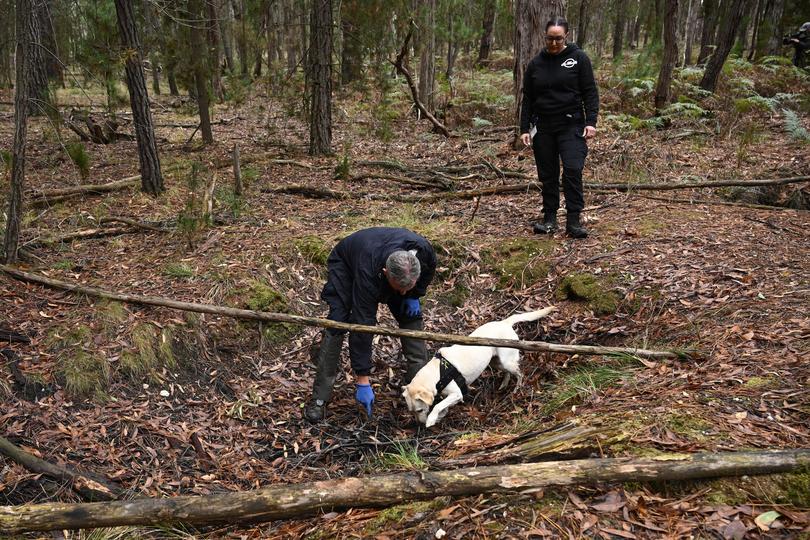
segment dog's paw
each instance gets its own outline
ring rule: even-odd
[[[439,418],[435,416],[431,415],[427,419],[425,423],[425,427],[429,428],[435,425],[439,420]]]

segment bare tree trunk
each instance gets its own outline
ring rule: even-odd
[[[701,36],[700,49],[697,60],[697,64],[703,65],[712,53],[713,47],[715,40],[716,27],[722,0],[703,0],[703,26]]]
[[[55,38],[55,31],[53,19],[53,12],[54,0],[46,0],[43,4],[42,8],[39,12],[39,27],[41,31],[41,40],[42,40],[45,69],[48,79],[58,81],[61,86],[64,87],[64,78],[63,65],[59,55],[58,45]]]
[[[696,0],[689,0],[688,18],[686,32],[684,42],[684,53],[682,65],[685,66],[692,64],[693,45],[697,21],[698,5]]]
[[[232,6],[237,29],[236,44],[240,67],[240,73],[243,77],[247,77],[249,73],[249,63],[247,45],[247,24],[245,10],[245,0],[232,0]]]
[[[287,74],[292,75],[295,71],[298,64],[298,44],[296,37],[300,31],[298,32],[295,31],[294,2],[287,0],[284,16],[285,40]]]
[[[233,12],[230,0],[217,0],[218,25],[219,31],[221,37],[223,53],[225,61],[225,68],[229,74],[234,72],[233,39],[234,34],[233,29]]]
[[[565,0],[515,0],[515,22],[514,39],[515,61],[513,68],[515,107],[513,114],[515,132],[514,136],[513,145],[519,141],[520,114],[522,103],[522,96],[523,78],[528,64],[531,60],[542,48],[546,22],[554,17],[561,16],[565,13]]]
[[[131,106],[137,141],[141,176],[141,190],[155,196],[164,190],[163,182],[149,101],[132,4],[131,0],[115,0],[119,32],[124,50],[125,66]]]
[[[781,53],[783,29],[782,23],[785,5],[785,0],[771,0],[766,8],[763,22],[767,22],[766,30],[764,33],[767,37],[767,41],[765,45],[765,54],[770,55],[777,55]]]
[[[189,19],[191,23],[190,34],[190,43],[192,54],[191,62],[194,75],[196,92],[200,121],[200,129],[203,140],[206,144],[213,143],[209,109],[209,77],[205,65],[205,55],[198,53],[205,50],[203,35],[205,20],[203,9],[202,0],[188,0]]]
[[[169,87],[170,91],[170,95],[175,96],[179,96],[179,91],[176,80],[174,68],[172,65],[171,67],[167,66],[167,80]]]
[[[310,143],[309,154],[314,155],[331,154],[332,121],[331,116],[331,100],[332,82],[331,78],[332,34],[332,0],[313,0],[311,11],[310,48],[308,55],[310,95],[311,102],[310,113]]]
[[[496,0],[486,0],[484,6],[482,21],[482,32],[478,57],[477,62],[478,66],[486,65],[489,61],[491,51],[494,41],[494,27],[496,12]]]
[[[616,16],[613,31],[613,37],[612,56],[614,61],[620,58],[623,50],[623,40],[625,28],[627,5],[627,0],[618,0],[616,7]]]
[[[260,78],[262,73],[263,53],[263,48],[258,42],[255,46],[254,61],[253,78]],[[269,24],[267,11],[263,11],[261,16],[260,33],[266,35]],[[268,56],[268,67],[270,64],[270,59]]]
[[[420,50],[420,57],[418,87],[420,100],[427,109],[432,112],[434,108],[435,78],[435,63],[436,41],[435,31],[436,11],[436,0],[420,0],[420,9],[421,13],[419,30]]]
[[[273,485],[256,491],[223,493],[204,496],[179,496],[160,499],[142,499],[93,503],[49,503],[0,508],[0,530],[10,533],[132,525],[162,525],[168,523],[203,525],[265,521],[293,518],[349,508],[382,507],[445,496],[467,496],[485,493],[519,493],[533,492],[549,486],[591,484],[606,482],[659,482],[791,472],[805,466],[810,458],[810,449],[688,454],[666,454],[653,458],[604,458],[474,467],[443,471],[420,471],[282,485]]]
[[[746,0],[729,0],[718,32],[717,47],[707,62],[703,78],[700,83],[701,88],[710,92],[714,92],[723,65],[733,45],[737,30],[744,15],[744,11],[746,6]]]
[[[16,64],[15,105],[15,121],[11,169],[11,183],[4,241],[4,261],[10,265],[17,261],[23,202],[22,193],[24,188],[28,110],[28,90],[30,79],[32,52],[38,45],[35,41],[37,29],[36,12],[36,3],[42,0],[16,0],[16,47],[15,60]]]
[[[664,48],[661,68],[659,74],[655,92],[654,102],[656,111],[660,111],[669,100],[669,98],[672,76],[673,71],[678,58],[678,48],[676,31],[678,12],[678,0],[666,0],[666,11],[664,19],[664,31],[663,35],[664,43]]]
[[[43,26],[51,24],[46,0],[34,0],[30,7],[35,10],[33,21],[33,33],[30,38],[34,45],[28,49],[30,55],[28,71],[29,80],[28,93],[28,116],[34,116],[46,115],[52,107],[46,61],[45,47],[42,40],[43,34]]]
[[[577,38],[577,44],[580,48],[584,48],[587,41],[588,17],[588,0],[581,0],[580,4]]]
[[[362,75],[363,61],[363,47],[359,36],[355,34],[356,28],[352,18],[354,14],[349,8],[346,2],[342,2],[342,8],[346,8],[341,14],[341,27],[343,39],[343,44],[341,52],[341,84],[345,85],[360,79]]]
[[[757,0],[755,13],[752,22],[752,27],[751,46],[747,58],[749,62],[754,60],[758,49],[757,45],[758,43],[758,34],[760,26],[762,12],[764,8],[764,0]]]
[[[211,76],[214,95],[218,101],[223,102],[225,98],[222,85],[221,72],[221,53],[219,31],[217,21],[218,16],[215,4],[215,0],[205,0],[205,7],[206,11],[205,22],[208,47],[208,56],[207,60],[210,64],[209,71]]]

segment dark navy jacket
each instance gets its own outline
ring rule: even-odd
[[[520,122],[521,133],[529,133],[531,122],[549,120],[553,122],[567,114],[571,114],[581,119],[584,111],[584,124],[596,127],[599,104],[598,89],[596,84],[590,59],[583,50],[573,43],[569,43],[565,49],[556,55],[549,54],[545,48],[531,60],[527,67],[523,81],[523,93]]]
[[[378,304],[387,302],[398,321],[403,317],[400,311],[403,297],[391,288],[383,272],[388,255],[398,250],[415,250],[420,263],[421,273],[416,285],[405,296],[412,298],[418,298],[424,295],[434,276],[437,262],[435,253],[430,243],[423,237],[409,230],[402,228],[377,227],[357,231],[339,242],[332,251],[327,261],[328,279],[320,297],[330,305],[329,319],[365,325],[376,325]],[[365,375],[370,372],[373,334],[361,333],[351,333],[349,339],[352,368],[357,375]]]

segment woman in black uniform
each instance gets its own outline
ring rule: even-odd
[[[563,167],[562,180],[567,214],[566,233],[575,238],[586,238],[588,233],[581,225],[580,216],[584,206],[582,171],[588,150],[586,140],[595,136],[599,102],[597,87],[589,57],[575,44],[566,42],[568,22],[561,17],[548,21],[545,31],[545,48],[528,64],[523,82],[523,97],[521,113],[521,140],[526,147],[532,144],[539,178],[542,185],[543,221],[533,225],[534,233],[551,234],[557,230],[557,212],[560,202],[560,159]],[[532,138],[531,130],[533,124],[537,131]]]

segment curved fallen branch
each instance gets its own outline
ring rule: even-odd
[[[734,180],[726,180],[702,182],[696,182],[665,184],[586,184],[585,188],[601,189],[623,191],[663,191],[683,189],[711,188],[716,187],[751,187],[775,185],[782,185],[810,181],[810,176],[798,176],[776,179]]]
[[[357,332],[470,345],[498,346],[528,351],[592,355],[628,354],[640,357],[665,359],[679,357],[677,353],[669,351],[660,351],[632,348],[556,344],[544,342],[473,337],[363,325],[339,322],[320,318],[280,313],[264,312],[205,304],[182,302],[168,298],[144,296],[118,293],[52,279],[40,275],[24,272],[6,265],[0,265],[0,270],[17,279],[28,282],[41,284],[49,287],[127,303],[156,306],[201,313],[206,313],[242,319],[269,322],[280,322]]]
[[[123,489],[105,480],[71,469],[51,463],[23,450],[0,435],[0,454],[18,463],[30,471],[39,474],[43,474],[60,481],[68,482],[73,490],[88,501],[110,501],[120,498],[124,493]],[[4,530],[3,518],[0,517],[0,531]]]
[[[448,138],[451,136],[449,130],[431,114],[419,99],[418,91],[415,84],[412,76],[405,66],[405,62],[408,51],[408,45],[413,33],[413,23],[411,23],[408,34],[406,36],[402,48],[395,61],[389,61],[396,69],[400,73],[405,77],[411,93],[413,101],[422,114],[428,119],[441,134]]]
[[[83,504],[55,503],[0,507],[0,532],[9,533],[131,525],[162,525],[182,523],[198,526],[238,522],[256,522],[305,516],[325,511],[365,507],[382,507],[445,496],[465,496],[497,492],[520,493],[554,485],[592,484],[602,482],[684,480],[691,479],[789,472],[810,463],[810,449],[758,452],[686,454],[665,454],[652,458],[608,458],[469,468],[446,471],[424,471],[273,486],[250,492],[225,493],[206,496],[180,496],[164,499],[145,499]]]

